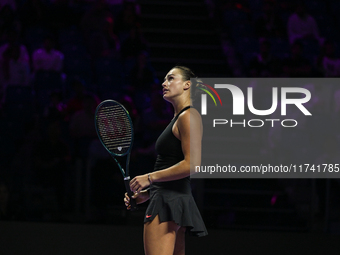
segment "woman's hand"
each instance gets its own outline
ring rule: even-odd
[[[139,193],[135,193],[132,197],[132,199],[136,199],[136,203],[139,204],[146,202],[149,198],[149,194],[147,190],[145,190]],[[127,208],[127,210],[130,210],[131,207],[130,202],[130,198],[126,192],[125,194],[124,201],[125,205]]]
[[[150,181],[148,177],[148,174],[144,174],[146,175],[142,175],[134,177],[130,182],[130,188],[132,192],[137,193],[141,192],[142,190],[150,186],[151,185]]]

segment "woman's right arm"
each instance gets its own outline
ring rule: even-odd
[[[137,204],[140,204],[146,202],[150,198],[148,190],[144,190],[139,193],[135,193],[132,197],[132,199],[135,199]],[[130,202],[130,198],[126,192],[125,194],[124,201],[126,206],[129,211],[131,207]]]

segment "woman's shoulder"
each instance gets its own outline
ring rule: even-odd
[[[192,124],[196,125],[200,123],[201,123],[201,116],[197,110],[195,108],[191,107],[190,108],[181,113],[178,117],[178,124],[181,125],[192,125]]]
[[[200,115],[196,108],[195,108],[191,106],[189,106],[191,107],[181,113],[179,116],[179,118],[183,116],[199,116],[200,118]]]

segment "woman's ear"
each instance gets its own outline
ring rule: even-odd
[[[188,90],[191,86],[191,81],[189,80],[185,82],[184,86],[184,90]]]

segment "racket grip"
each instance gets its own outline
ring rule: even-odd
[[[137,210],[137,207],[136,200],[132,198],[133,194],[133,192],[131,191],[129,183],[130,183],[130,178],[129,176],[124,178],[125,187],[128,195],[130,199],[130,203],[131,207],[130,210],[133,211]]]

